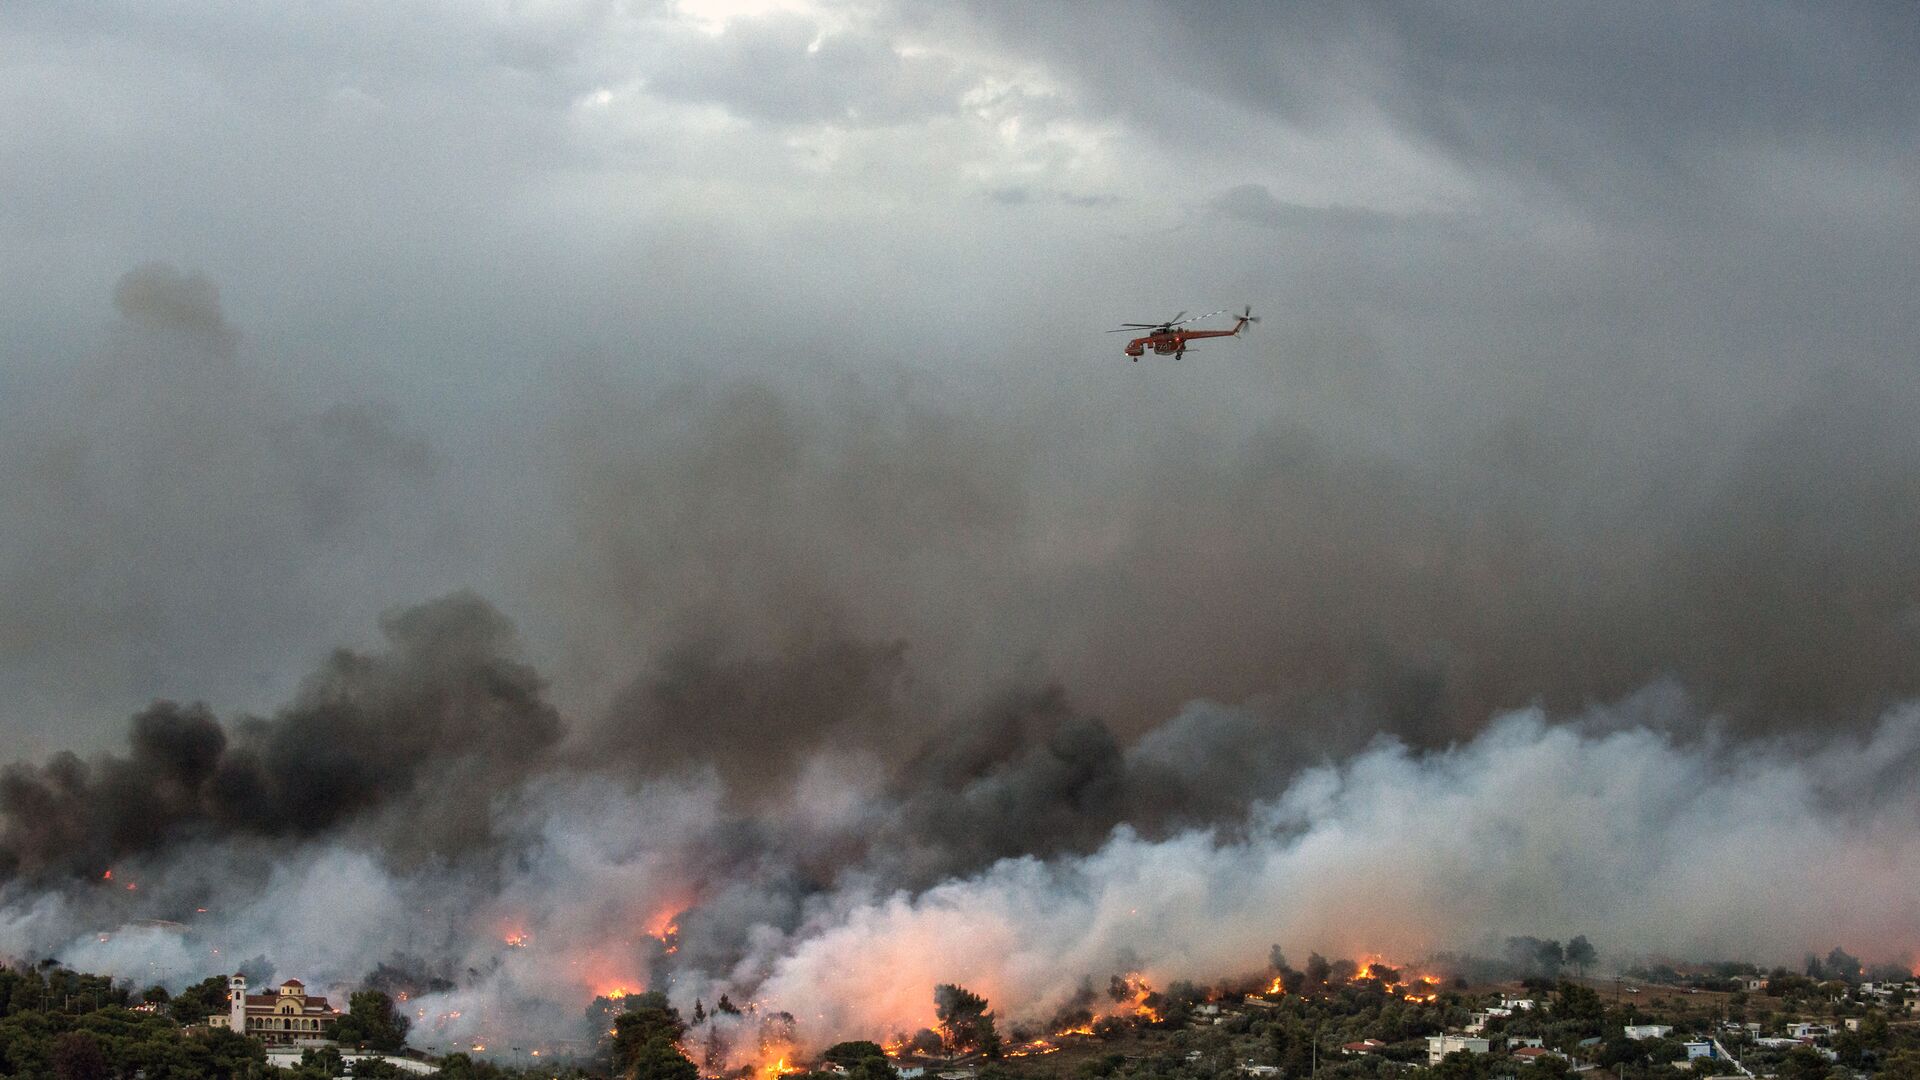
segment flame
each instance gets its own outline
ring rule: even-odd
[[[1122,1003],[1122,1009],[1134,1018],[1151,1023],[1160,1021],[1162,1017],[1159,1011],[1148,1005],[1147,1000],[1154,992],[1143,976],[1138,973],[1129,973],[1123,979],[1132,996],[1128,1001]]]
[[[1283,979],[1276,977],[1271,983],[1265,992],[1265,996],[1284,996],[1285,992]]]
[[[643,930],[646,935],[663,941],[672,936],[677,935],[678,929],[677,921],[685,908],[677,905],[659,911],[649,918],[643,926]]]
[[[524,932],[513,932],[506,935],[503,939],[505,946],[516,948],[524,948],[530,943],[530,935]]]
[[[1020,1057],[1042,1055],[1057,1052],[1061,1047],[1044,1039],[1035,1039],[1006,1051],[1006,1056],[1013,1057]]]
[[[804,1071],[796,1067],[788,1065],[786,1057],[782,1055],[775,1060],[760,1067],[759,1072],[769,1080],[774,1080],[778,1077]]]
[[[113,880],[113,871],[110,869],[106,869],[101,880],[109,881]]]
[[[597,996],[616,1001],[627,997],[632,994],[625,985],[618,985],[597,991]]]

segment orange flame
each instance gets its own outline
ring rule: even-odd
[[[649,917],[643,927],[643,931],[647,936],[663,940],[678,933],[677,919],[684,909],[677,905],[662,910]]]

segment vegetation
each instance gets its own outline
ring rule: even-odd
[[[349,1011],[335,1026],[332,1037],[341,1043],[379,1051],[396,1051],[404,1046],[411,1020],[396,1009],[392,1000],[386,993],[376,990],[365,990],[352,993],[349,1000]]]
[[[1006,1034],[986,998],[954,983],[934,988],[936,1027],[906,1041],[907,1052],[957,1062],[980,1080],[1242,1080],[1250,1076],[1329,1080],[1568,1080],[1577,1062],[1605,1080],[1678,1080],[1735,1074],[1736,1065],[1719,1057],[1689,1059],[1688,1041],[1712,1036],[1757,1074],[1779,1080],[1920,1080],[1920,1027],[1907,1020],[1902,991],[1859,985],[1879,973],[1838,948],[1791,971],[1734,964],[1637,968],[1631,980],[1573,978],[1596,958],[1589,942],[1512,938],[1505,944],[1506,981],[1476,985],[1313,954],[1298,971],[1275,949],[1270,973],[1253,986],[1208,989],[1181,982],[1154,993],[1134,976],[1113,980],[1102,1005],[1091,986],[1071,1025],[1083,1034],[1041,1042],[1055,1030],[1013,1024]],[[157,985],[135,995],[132,987],[49,964],[0,972],[0,1076],[42,1080],[332,1080],[411,1080],[413,1075],[382,1059],[348,1060],[353,1047],[400,1050],[409,1024],[386,993],[372,988],[354,992],[336,1031],[342,1046],[308,1049],[290,1069],[273,1069],[258,1041],[204,1023],[225,1009],[225,979],[209,979],[171,994]],[[621,1080],[701,1080],[702,1071],[685,1052],[718,1017],[743,1013],[725,997],[695,1012],[704,1025],[690,1026],[662,993],[597,999],[586,1017],[605,1033],[597,1060],[561,1068],[513,1069],[457,1052],[440,1061],[438,1076],[451,1080],[611,1077]],[[877,1042],[855,1039],[826,1048],[812,1073],[796,1072],[788,1080],[900,1080],[900,1067]],[[1455,1051],[1429,1067],[1426,1037],[1461,1030],[1472,1021],[1496,1048],[1494,1053]],[[1817,1047],[1781,1039],[1793,1022],[1821,1023]],[[776,1046],[791,1038],[791,1016],[760,1012],[762,1031],[781,1030]],[[1627,1025],[1670,1027],[1665,1038],[1629,1039]],[[1534,1008],[1491,1009],[1503,997],[1530,996]],[[1550,1052],[1512,1055],[1497,1047],[1525,1043]],[[1541,973],[1554,964],[1565,974],[1551,979]]]

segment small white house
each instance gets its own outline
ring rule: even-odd
[[[1688,1059],[1705,1058],[1713,1058],[1715,1055],[1713,1043],[1709,1040],[1691,1040],[1683,1043]]]
[[[1490,1050],[1490,1041],[1485,1038],[1472,1037],[1464,1035],[1446,1034],[1427,1037],[1428,1058],[1430,1067],[1438,1065],[1447,1054],[1462,1050],[1474,1054],[1487,1054]]]
[[[1670,1025],[1647,1024],[1643,1025],[1625,1025],[1624,1030],[1626,1038],[1637,1041],[1658,1038],[1664,1038],[1672,1033],[1673,1029]]]

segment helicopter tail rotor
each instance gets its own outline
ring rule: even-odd
[[[1235,329],[1235,333],[1238,334],[1244,331],[1245,327],[1251,324],[1257,324],[1261,321],[1259,317],[1251,315],[1251,306],[1247,305],[1243,311],[1242,315],[1238,317],[1238,323]]]

